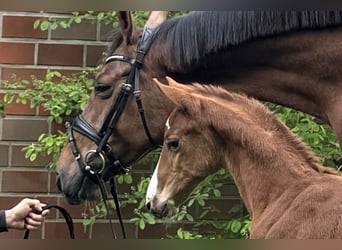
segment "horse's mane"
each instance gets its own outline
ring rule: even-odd
[[[243,94],[234,93],[213,85],[205,85],[194,83],[190,85],[183,85],[178,87],[182,88],[193,95],[198,95],[206,97],[208,99],[216,101],[218,103],[225,104],[234,103],[241,106],[251,114],[254,114],[260,122],[270,129],[277,130],[280,135],[286,137],[286,142],[292,145],[296,150],[315,171],[319,172],[339,175],[340,173],[334,169],[329,167],[323,167],[319,165],[317,156],[309,146],[302,141],[302,139],[297,136],[271,111],[259,101],[253,98],[250,98]],[[212,119],[212,116],[205,116],[201,115],[201,119]],[[211,106],[212,103],[208,105]]]
[[[154,43],[168,43],[168,51],[167,55],[169,56],[174,68],[181,68],[189,66],[195,63],[206,55],[216,53],[225,48],[243,43],[252,39],[276,35],[287,32],[309,29],[316,29],[339,25],[342,21],[342,12],[336,11],[207,11],[203,12],[192,12],[186,15],[172,18],[167,20],[160,25],[155,35]]]

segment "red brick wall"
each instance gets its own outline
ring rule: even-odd
[[[110,28],[87,22],[73,26],[69,29],[62,29],[43,31],[39,29],[33,29],[33,24],[36,19],[47,18],[51,16],[63,18],[64,14],[43,13],[7,12],[0,12],[0,76],[2,80],[13,81],[14,74],[18,80],[31,79],[31,74],[43,80],[48,70],[59,70],[65,73],[79,71],[84,67],[96,65],[108,43],[105,38]],[[72,213],[75,223],[77,238],[91,238],[90,229],[85,234],[82,223],[82,213],[84,206],[69,206],[55,188],[55,172],[47,169],[46,165],[50,161],[49,157],[41,157],[32,163],[25,158],[21,148],[35,142],[40,134],[49,132],[53,129],[53,125],[48,125],[45,112],[38,108],[32,109],[28,105],[18,104],[13,104],[5,108],[5,117],[0,120],[0,209],[9,208],[14,205],[24,197],[36,197],[49,204],[60,204]],[[32,232],[30,238],[40,238],[55,239],[68,237],[64,220],[57,211],[52,211],[40,230]],[[23,238],[23,231],[13,231],[8,233],[0,234],[0,238]],[[106,221],[102,222],[107,225]]]
[[[34,21],[39,18],[47,18],[51,16],[63,18],[65,14],[15,12],[17,13],[0,12],[0,79],[12,81],[15,73],[17,80],[31,79],[31,74],[42,80],[48,70],[59,70],[65,73],[79,71],[86,66],[93,66],[97,64],[101,55],[108,43],[106,41],[110,27],[86,22],[73,26],[69,29],[61,29],[44,31],[32,29]],[[54,124],[50,125],[46,122],[46,113],[39,108],[31,109],[29,105],[13,104],[5,109],[6,118],[0,118],[0,209],[11,207],[24,197],[36,197],[49,204],[58,204],[66,208],[71,214],[75,223],[76,238],[103,239],[111,239],[112,235],[107,220],[100,220],[85,232],[82,223],[82,213],[85,209],[84,205],[78,206],[70,206],[58,192],[55,186],[55,173],[47,169],[45,165],[50,161],[49,157],[41,157],[32,163],[25,158],[22,148],[36,141],[40,134],[54,131]],[[168,233],[174,233],[179,224],[166,227],[162,224],[150,225],[144,230],[140,230],[133,224],[129,222],[129,218],[134,216],[133,206],[123,209],[128,238],[153,238],[157,239],[163,237]],[[31,232],[30,238],[60,239],[68,237],[65,221],[58,212],[52,211],[40,230]],[[242,206],[234,185],[226,185],[222,191],[225,198],[219,205],[226,209],[236,203]],[[153,168],[153,163],[143,166],[134,166],[134,181],[140,180],[141,175],[148,175]],[[23,231],[11,231],[13,232],[0,234],[0,238],[23,238]],[[129,186],[120,185],[118,189],[121,194],[129,191]],[[200,208],[194,208],[195,219],[200,212]],[[114,216],[115,229],[120,232],[117,220]],[[190,224],[184,223],[183,227],[189,229]],[[228,215],[222,215],[224,219]],[[0,94],[4,91],[0,89]]]

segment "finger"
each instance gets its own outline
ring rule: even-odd
[[[32,207],[34,210],[40,211],[44,210],[41,208],[47,205],[43,203],[41,203],[37,200],[35,201],[38,201],[34,203]]]
[[[42,221],[43,217],[42,214],[38,214],[34,212],[30,212],[26,218],[31,218],[33,220],[38,221]]]
[[[38,221],[33,219],[29,217],[26,217],[25,220],[25,226],[27,229],[34,228],[32,229],[37,228],[41,225],[41,221]]]
[[[41,215],[44,217],[50,213],[50,210],[48,209],[45,210],[44,209]]]
[[[25,229],[31,230],[35,230],[39,228],[36,226],[34,226],[30,224],[25,224]]]

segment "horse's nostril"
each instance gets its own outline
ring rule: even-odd
[[[147,202],[146,205],[146,207],[150,212],[151,208],[151,202]]]
[[[62,191],[61,182],[60,177],[57,173],[56,184],[56,185],[59,191]]]

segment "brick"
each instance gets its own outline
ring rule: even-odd
[[[78,24],[74,23],[68,28],[64,29],[63,28],[59,28],[55,30],[52,31],[51,36],[52,39],[74,40],[96,40],[96,23],[92,23],[92,21],[90,20],[83,20],[82,22]]]
[[[7,167],[8,165],[8,154],[9,146],[7,145],[0,145],[0,166]]]
[[[12,157],[11,166],[14,167],[39,167],[44,168],[51,162],[52,158],[49,154],[49,156],[38,156],[35,161],[29,161],[31,160],[25,158],[25,152],[21,150],[26,146],[28,145],[13,145],[12,148]]]
[[[228,196],[239,197],[239,193],[237,188],[235,184],[233,183],[225,183],[221,188],[221,195],[224,196]]]
[[[7,171],[3,171],[2,192],[20,192],[24,193],[41,192],[47,192],[48,178],[48,172],[37,171],[31,172],[33,171],[9,171],[5,170]]]
[[[113,239],[113,237],[109,221],[103,220],[95,222],[92,226],[92,230],[91,239],[95,240],[96,239],[105,239],[109,240]],[[130,223],[124,222],[125,230],[127,238],[128,239],[136,239],[136,227],[134,224]],[[117,239],[123,239],[122,234],[121,228],[119,222],[115,221],[113,221],[113,229],[117,236]]]
[[[25,231],[21,230],[13,230],[13,229],[8,232],[4,233],[0,233],[0,239],[8,240],[13,239],[23,239]],[[31,230],[29,235],[29,239],[41,239],[42,231],[41,233],[42,229],[41,226],[39,229],[35,230]]]
[[[6,105],[4,108],[4,114],[7,115],[35,115],[36,109],[30,107],[30,103],[23,104],[21,103],[16,103],[16,100],[9,105]],[[3,94],[0,94],[0,99],[3,99]]]
[[[17,64],[33,64],[34,62],[34,44],[26,43],[1,42],[0,43],[0,63]]]
[[[14,206],[24,198],[22,197],[5,196],[1,196],[0,199],[0,209],[8,209]]]
[[[90,204],[84,204],[86,203],[79,205],[71,205],[67,202],[65,198],[61,198],[60,201],[60,206],[61,206],[67,210],[73,218],[77,219],[81,219],[83,218],[82,213],[88,209],[89,209]],[[59,218],[63,218],[63,217],[60,213]]]
[[[37,17],[21,16],[5,16],[7,15],[3,16],[3,27],[2,36],[5,37],[26,38],[47,38],[47,31],[43,31],[39,28],[35,29],[33,27],[35,20],[40,19],[42,19]]]
[[[55,221],[49,222],[51,221],[47,220],[45,222],[45,234],[44,239],[70,239],[69,235],[69,231],[66,223],[63,221],[53,222]],[[82,223],[80,222],[74,222],[74,225],[75,239],[87,239],[89,238],[88,234],[90,233],[86,232],[84,234],[84,227]]]
[[[54,65],[75,66],[82,66],[83,58],[83,46],[79,45],[54,44],[39,44],[38,55],[39,55],[38,60],[38,65]]]
[[[101,41],[110,42],[113,40],[114,29],[112,25],[113,24],[107,24],[101,23],[100,30],[100,39]]]
[[[87,46],[87,53],[86,62],[86,66],[95,66],[99,65],[102,61],[103,56],[103,52],[105,52],[107,48],[106,46],[96,46],[91,45]]]
[[[51,125],[51,133],[54,134],[59,134],[59,132],[57,131],[66,132],[66,127],[65,122],[60,123],[62,124],[55,123],[57,122],[52,122]]]
[[[60,193],[60,192],[57,187],[56,184],[56,175],[55,171],[50,171],[50,178],[49,193]]]
[[[179,227],[183,227],[181,223],[155,223],[157,224],[149,225],[151,224],[146,224],[146,226],[144,230],[139,229],[138,234],[138,239],[158,239],[167,238],[167,235],[175,235]]]
[[[1,79],[6,81],[13,82],[18,82],[22,80],[26,80],[31,81],[33,77],[34,78],[41,80],[45,79],[46,71],[45,69],[29,68],[12,68],[2,67],[1,70]]]
[[[4,117],[6,118],[0,119],[0,129],[2,123],[2,131],[0,131],[0,140],[25,141],[36,141],[39,136],[43,133],[48,133],[48,125],[45,119],[40,119],[42,118],[30,120],[29,117],[25,118]]]

